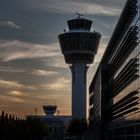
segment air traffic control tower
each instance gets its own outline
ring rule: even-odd
[[[101,35],[95,31],[91,31],[92,20],[91,22],[90,20],[83,18],[83,16],[79,14],[78,13],[78,17],[74,19],[67,21],[69,29],[69,31],[64,31],[64,33],[60,34],[58,37],[62,53],[64,54],[65,61],[69,66],[71,70],[72,74],[72,118],[76,119],[81,118],[86,119],[87,115],[87,102],[86,83],[86,77],[89,64],[93,63],[94,58],[96,53],[97,53],[98,46]]]

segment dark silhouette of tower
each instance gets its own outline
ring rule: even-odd
[[[77,18],[67,21],[69,29],[69,31],[66,31],[58,36],[62,52],[64,54],[65,62],[70,65],[69,66],[72,72],[72,117],[75,118],[86,118],[87,112],[87,103],[86,84],[86,80],[87,70],[89,66],[87,65],[93,63],[94,58],[97,51],[98,46],[101,35],[95,31],[90,31],[91,29],[92,21],[89,20],[82,17],[82,15],[78,14],[77,13],[78,17]]]
[[[53,105],[43,105],[43,109],[45,114],[48,116],[54,116],[55,112],[56,114],[57,106]]]

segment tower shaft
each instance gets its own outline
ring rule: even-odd
[[[72,76],[72,114],[73,118],[86,118],[87,114],[87,100],[86,95],[87,97],[86,88],[86,82],[87,68],[88,68],[86,63],[75,63],[71,66]]]

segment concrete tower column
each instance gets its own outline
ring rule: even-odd
[[[86,83],[87,77],[86,79],[87,73],[87,64],[83,63],[76,63],[74,64],[69,68],[71,68],[72,76],[72,114],[73,118],[86,118],[87,114],[86,111],[87,113],[86,107],[87,109],[87,94],[86,89],[87,91],[86,86],[87,88]]]

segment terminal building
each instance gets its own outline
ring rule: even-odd
[[[91,83],[89,88],[90,100],[90,111],[89,115],[90,123],[90,127],[92,127],[94,136],[94,140],[140,140],[140,0],[128,0],[127,1],[121,15],[114,31],[101,61],[94,77]]]

